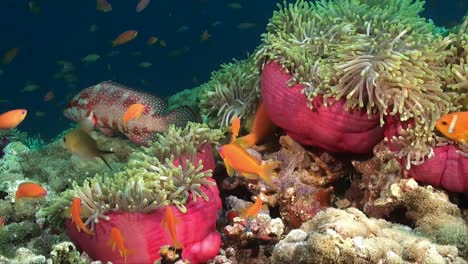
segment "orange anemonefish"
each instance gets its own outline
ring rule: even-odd
[[[166,206],[165,214],[163,220],[161,224],[163,227],[167,229],[173,241],[175,249],[179,249],[184,247],[183,246],[181,242],[177,239],[176,230],[176,226],[179,222],[177,218],[174,215],[170,206]]]
[[[447,114],[443,116],[438,120],[436,124],[436,128],[446,137],[451,140],[461,143],[468,143],[468,111],[463,112],[458,112]]]

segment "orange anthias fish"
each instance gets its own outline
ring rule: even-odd
[[[3,218],[0,217],[0,232],[2,230],[4,223]]]
[[[138,119],[143,113],[145,111],[145,107],[144,105],[139,103],[135,103],[135,104],[130,105],[126,111],[122,119],[123,127],[124,130],[128,130],[127,127],[127,123],[132,120]]]
[[[436,123],[436,127],[443,135],[451,140],[462,143],[468,143],[468,111],[463,112],[458,112],[447,114],[441,117]]]
[[[13,48],[9,50],[4,54],[2,61],[3,64],[8,64],[12,62],[17,55],[19,51],[19,48]]]
[[[150,36],[152,37],[149,37],[146,43],[148,44],[146,45],[154,45],[158,40],[158,38],[154,36]]]
[[[96,9],[99,11],[105,12],[109,12],[112,11],[112,5],[106,0],[96,0]]]
[[[51,90],[47,92],[44,96],[43,100],[46,102],[48,102],[54,99],[55,95],[53,91]]]
[[[258,196],[254,204],[243,210],[240,215],[241,218],[245,218],[256,217],[259,212],[261,211],[263,204],[261,199]]]
[[[249,148],[257,144],[261,140],[265,138],[274,133],[276,126],[271,120],[268,115],[264,106],[263,103],[260,103],[257,110],[251,132],[247,135],[239,138],[234,142],[244,148]]]
[[[73,222],[75,223],[79,232],[82,230],[87,234],[90,235],[95,235],[86,227],[81,218],[81,199],[77,197],[75,197],[72,201],[71,207],[71,211],[72,221]]]
[[[271,186],[274,186],[272,180],[272,175],[274,170],[279,166],[280,162],[276,162],[264,165],[260,165],[260,161],[253,157],[244,149],[240,146],[234,143],[224,145],[219,148],[219,152],[224,162],[229,176],[232,176],[234,174],[233,170],[237,171],[243,176],[249,179],[257,179],[257,176],[261,177],[265,182]]]
[[[16,128],[25,118],[27,114],[27,110],[23,109],[15,109],[17,110],[13,110],[0,114],[0,130],[4,130]]]
[[[111,231],[111,235],[107,243],[108,245],[112,247],[112,252],[113,250],[114,252],[116,245],[118,249],[121,257],[124,257],[124,261],[126,264],[127,260],[127,256],[132,253],[131,252],[125,245],[125,240],[121,232],[118,228],[114,227],[112,227]]]
[[[237,117],[235,117],[232,119],[231,126],[232,135],[230,143],[233,143],[237,138],[239,133],[240,127],[240,119]]]
[[[167,206],[166,209],[164,218],[161,224],[163,227],[167,229],[173,241],[175,249],[179,249],[184,247],[183,246],[181,242],[177,239],[176,230],[176,225],[178,221],[175,217],[170,206]]]
[[[138,31],[134,30],[127,30],[119,35],[112,43],[112,47],[116,47],[117,46],[122,45],[129,42],[138,36]]]
[[[28,198],[41,198],[46,196],[47,192],[43,187],[38,184],[31,182],[24,182],[19,185],[17,190],[15,194],[15,199]]]
[[[136,7],[136,12],[138,13],[144,10],[149,4],[151,0],[140,0]]]

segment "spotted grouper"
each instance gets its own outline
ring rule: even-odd
[[[190,108],[184,106],[167,113],[167,104],[161,99],[152,95],[130,89],[122,85],[107,81],[87,88],[78,93],[67,106],[64,111],[65,116],[73,121],[86,123],[86,126],[95,127],[108,136],[113,136],[117,131],[125,135],[132,141],[141,145],[145,145],[147,141],[153,139],[156,133],[167,131],[169,125],[172,124],[181,127],[185,126],[189,121],[195,121],[195,117]],[[144,110],[138,118],[128,121],[124,126],[123,121],[123,117],[130,106],[138,103],[145,106]]]

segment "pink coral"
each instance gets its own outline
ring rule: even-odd
[[[434,156],[428,159],[423,163],[419,165],[412,165],[408,172],[413,178],[423,183],[429,184],[438,187],[442,187],[448,191],[457,192],[468,192],[468,158],[460,155],[458,147],[452,144],[434,147]],[[397,117],[394,116],[387,118],[385,128],[385,136],[390,139],[394,136],[397,136],[401,128],[406,128],[410,122],[400,122]],[[404,170],[407,162],[406,157],[398,160]],[[392,151],[399,151],[398,147],[390,141],[389,146]]]
[[[323,96],[318,96],[312,101],[313,109],[309,109],[307,105],[308,101],[307,97],[301,93],[304,88],[301,84],[296,84],[291,87],[287,87],[288,82],[292,76],[284,71],[278,63],[273,61],[266,64],[262,72],[261,81],[261,90],[263,101],[271,119],[275,124],[284,129],[291,138],[302,144],[316,146],[320,147],[328,151],[337,152],[364,153],[371,152],[373,147],[383,139],[384,130],[379,124],[379,114],[373,115],[369,118],[365,110],[352,110],[346,111],[344,108],[345,101],[342,99],[338,101],[331,99],[327,99],[327,108],[323,104]]]
[[[107,243],[110,237],[111,228],[116,227],[122,232],[126,246],[132,252],[127,259],[127,263],[134,264],[152,263],[159,258],[159,248],[173,242],[168,232],[161,225],[164,215],[164,207],[149,214],[124,212],[109,213],[110,221],[101,220],[95,227],[95,236],[90,236],[77,230],[76,225],[72,223],[70,219],[66,219],[66,226],[69,237],[77,246],[81,250],[85,251],[93,260],[110,261],[114,263],[124,263],[124,258],[120,256],[118,250],[113,251]],[[209,197],[209,202],[199,198],[195,203],[190,195],[186,214],[180,213],[176,207],[172,206],[175,217],[180,221],[176,228],[178,238],[184,246],[181,256],[193,263],[203,263],[217,255],[221,242],[220,236],[216,231],[217,211],[222,207],[218,189],[215,185],[208,187],[202,187],[203,192]]]

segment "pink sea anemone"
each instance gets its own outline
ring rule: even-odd
[[[66,219],[66,228],[69,236],[79,249],[86,252],[93,260],[110,261],[114,263],[124,263],[124,258],[120,256],[118,250],[114,251],[107,243],[110,237],[111,228],[116,227],[122,232],[126,246],[131,252],[127,259],[127,264],[150,264],[159,258],[159,249],[165,245],[173,245],[172,240],[168,232],[161,225],[164,215],[164,207],[158,210],[148,214],[124,212],[109,213],[110,221],[101,220],[95,227],[94,236],[90,236],[82,232],[78,232],[75,224],[70,219]],[[177,236],[184,246],[182,253],[183,259],[187,259],[192,263],[203,263],[217,255],[221,242],[220,236],[216,231],[217,212],[221,207],[218,188],[214,185],[209,187],[202,187],[203,192],[209,197],[209,202],[199,198],[195,203],[190,195],[186,213],[182,215],[174,205],[172,209],[175,216],[181,222],[176,227]]]
[[[125,240],[125,245],[130,251],[126,263],[130,264],[151,264],[159,258],[159,249],[165,245],[174,245],[168,232],[161,224],[164,216],[165,208],[161,208],[150,213],[122,212],[113,212],[106,214],[110,219],[101,221],[95,225],[93,237],[77,230],[76,225],[67,219],[65,225],[71,241],[75,243],[79,249],[87,253],[93,260],[110,261],[114,263],[125,263],[117,248],[113,252],[111,247],[107,244],[113,227],[119,228]],[[200,190],[209,198],[206,202],[202,197],[193,202],[193,193],[189,197],[186,206],[188,212],[182,213],[172,204],[172,211],[179,222],[176,226],[177,239],[183,243],[182,258],[188,260],[192,263],[203,263],[216,256],[221,245],[221,239],[216,230],[217,211],[222,207],[218,189],[216,185],[209,186],[201,186]],[[215,165],[210,145],[206,143],[196,154],[195,161],[203,160],[203,170],[214,169]],[[213,178],[206,180],[214,182]],[[175,166],[179,163],[176,159]],[[181,155],[183,161],[185,155]]]
[[[272,121],[287,132],[290,137],[302,144],[320,147],[328,151],[337,152],[362,153],[367,153],[371,152],[373,147],[383,139],[384,135],[384,130],[379,124],[379,114],[375,114],[369,117],[365,110],[356,109],[347,111],[344,109],[345,99],[336,101],[332,99],[327,99],[328,106],[324,106],[322,96],[318,96],[312,101],[313,109],[309,109],[307,105],[308,98],[301,93],[304,88],[300,83],[288,88],[287,83],[293,77],[283,70],[280,64],[271,61],[263,68],[261,79],[261,94],[268,113]]]
[[[452,144],[433,147],[434,155],[419,165],[411,165],[410,169],[407,171],[413,178],[423,183],[429,184],[436,187],[442,187],[448,191],[457,192],[468,192],[468,158],[461,155],[458,147]],[[409,122],[403,122],[399,121],[398,117],[387,117],[385,128],[385,136],[390,139],[394,136],[397,136],[401,128],[406,128]],[[391,150],[396,152],[400,150],[396,145],[389,141],[389,146]],[[407,159],[402,157],[399,161],[403,169],[406,169]]]

